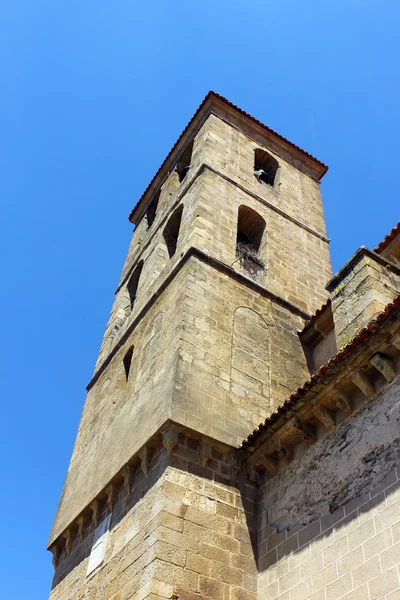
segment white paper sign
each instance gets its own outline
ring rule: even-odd
[[[91,574],[94,570],[102,564],[104,558],[109,530],[111,515],[108,515],[98,526],[95,531],[94,536],[93,544],[89,560],[87,572],[87,576]]]

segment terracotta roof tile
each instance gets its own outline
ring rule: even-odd
[[[379,253],[383,252],[390,243],[400,232],[400,220],[397,224],[378,246],[373,251],[379,254]]]
[[[241,447],[245,448],[250,446],[259,435],[267,429],[285,413],[305,395],[308,390],[324,376],[327,372],[340,363],[354,350],[360,346],[381,326],[393,316],[396,312],[400,310],[400,295],[398,295],[393,302],[387,305],[384,310],[380,313],[363,328],[359,332],[344,348],[335,355],[312,376],[311,379],[295,392],[279,407],[277,412],[273,413],[270,417],[249,435],[247,439],[242,442]]]
[[[292,142],[276,132],[222,96],[213,91],[209,91],[174,145],[140,198],[131,212],[129,216],[129,220],[132,220],[134,214],[137,210],[157,176],[167,162],[170,156],[179,143],[182,138],[205,104],[212,97],[216,98],[246,117],[261,127],[265,130],[286,143],[314,161],[322,167],[323,167],[323,172],[320,178],[325,174],[328,168],[325,164]]]
[[[306,329],[307,328],[317,320],[331,305],[331,300],[329,297],[326,302],[318,309],[316,311],[307,322],[304,329]]]

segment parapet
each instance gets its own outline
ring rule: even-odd
[[[350,259],[329,282],[326,287],[330,294],[337,349],[340,350],[345,344],[350,342],[354,335],[391,302],[400,293],[400,269],[388,259],[362,246],[355,253]]]

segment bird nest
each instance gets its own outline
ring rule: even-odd
[[[252,273],[256,273],[260,271],[266,271],[266,266],[264,262],[259,258],[257,251],[253,245],[244,243],[238,243],[236,247],[236,254],[242,266],[247,270]]]

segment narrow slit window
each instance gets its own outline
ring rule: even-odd
[[[176,251],[180,228],[182,216],[183,207],[181,204],[174,212],[171,216],[165,228],[163,233],[167,248],[170,259],[173,257]]]
[[[126,382],[128,382],[131,365],[133,357],[133,353],[134,349],[132,345],[129,349],[125,355],[123,360]]]
[[[137,292],[139,281],[143,266],[143,261],[140,262],[135,269],[128,281],[127,287],[129,295],[130,303],[130,308],[132,311],[137,296]]]
[[[178,174],[179,181],[182,182],[186,175],[189,170],[191,162],[193,147],[193,143],[192,141],[185,150],[179,160],[176,166],[176,170]]]
[[[258,148],[255,152],[254,170],[254,174],[260,182],[266,183],[271,186],[273,186],[275,182],[276,175],[279,165],[278,161],[268,153]]]
[[[160,190],[152,200],[149,205],[146,212],[147,226],[149,229],[154,221],[157,211],[160,194]]]

